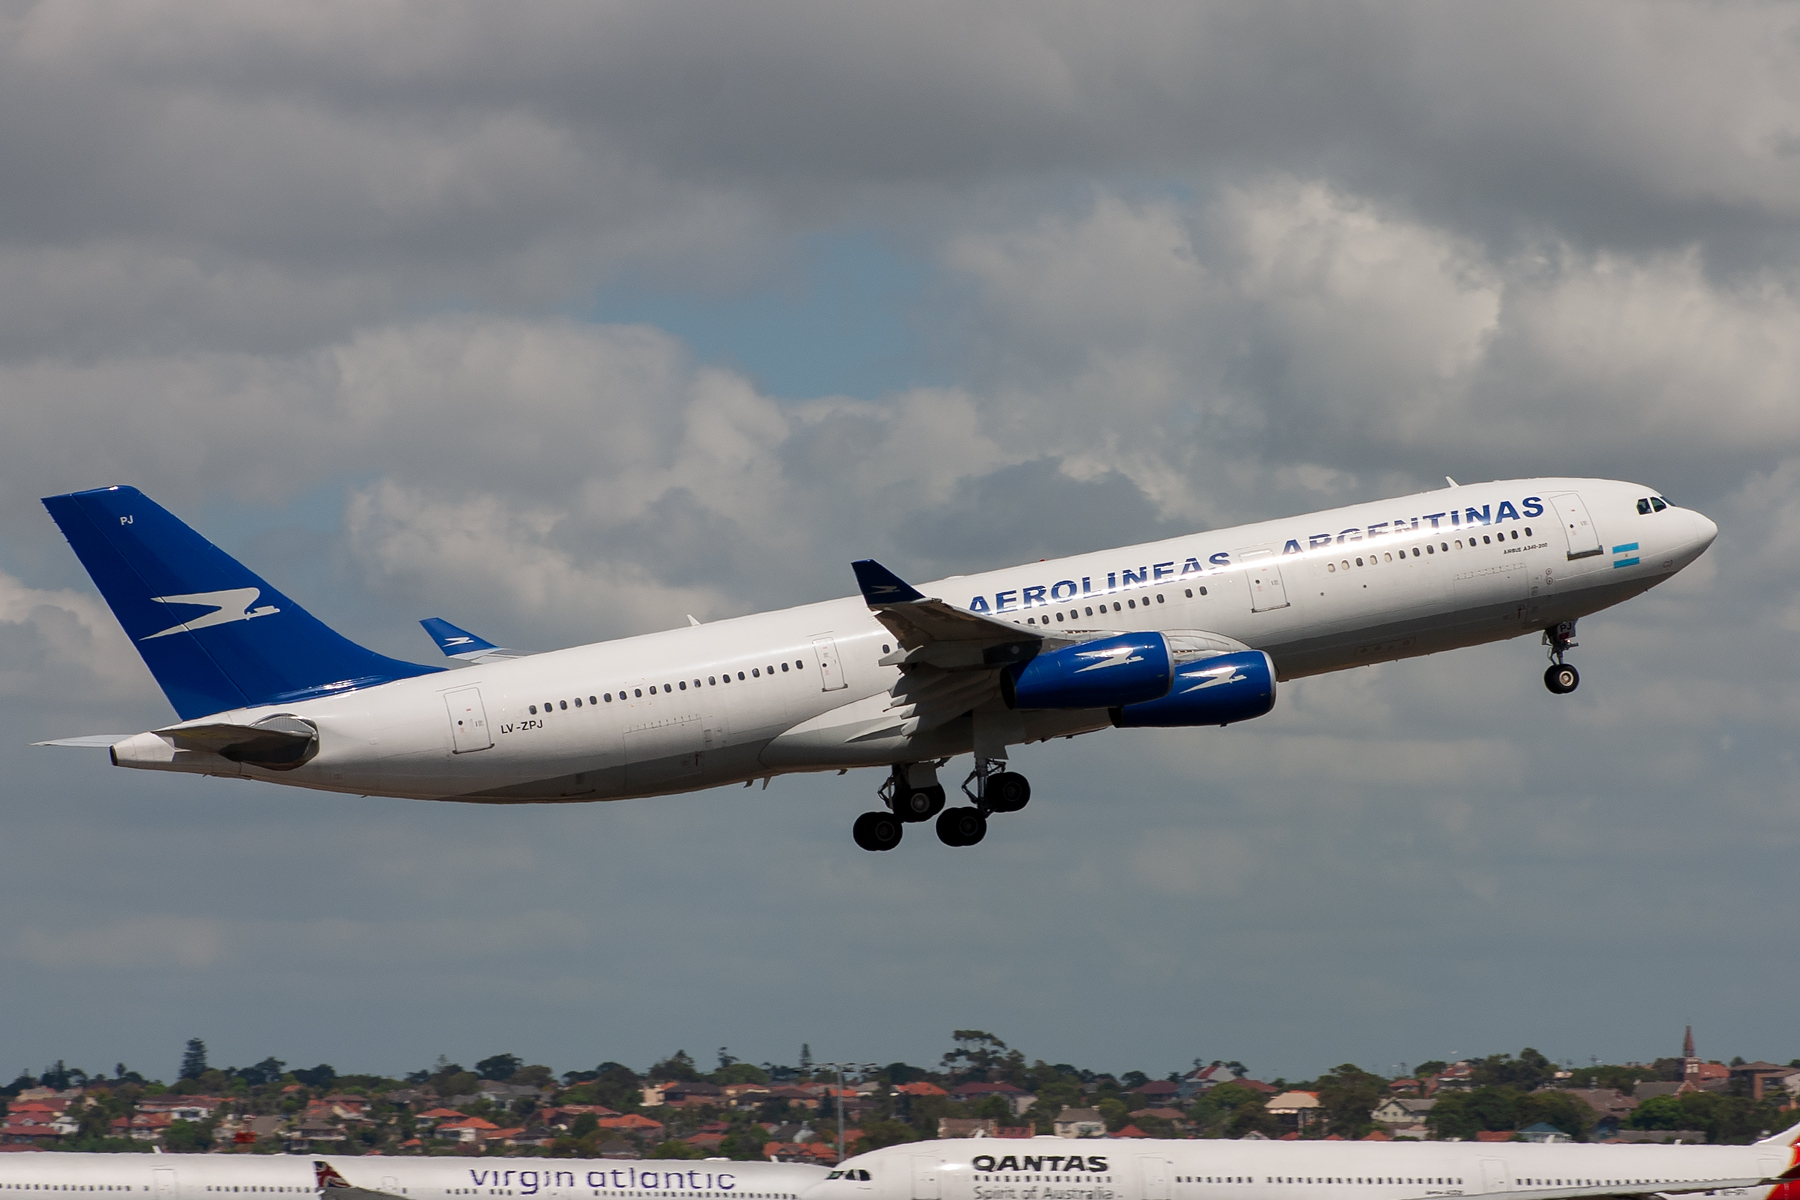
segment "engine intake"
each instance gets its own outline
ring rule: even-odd
[[[1001,675],[1002,696],[1009,707],[1016,709],[1078,709],[1115,708],[1161,697],[1169,691],[1174,675],[1173,659],[1166,639],[1159,633],[1152,632],[1103,638],[1040,654],[1027,663],[1006,669]]]
[[[1265,715],[1273,708],[1276,696],[1276,672],[1268,655],[1258,650],[1206,657],[1182,665],[1168,694],[1150,701],[1113,707],[1112,724],[1119,728],[1224,725]]]

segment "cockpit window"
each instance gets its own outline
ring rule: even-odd
[[[1667,503],[1660,497],[1650,497],[1651,507],[1656,511],[1660,512],[1668,507]]]
[[[1637,512],[1641,515],[1648,515],[1651,511],[1651,506],[1649,498],[1640,498],[1636,504]]]

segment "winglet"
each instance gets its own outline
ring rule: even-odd
[[[496,646],[439,618],[426,618],[419,622],[446,656],[473,665],[528,656],[525,652]]]
[[[872,608],[889,604],[924,600],[925,596],[877,562],[871,559],[854,561],[852,567],[865,600]]]

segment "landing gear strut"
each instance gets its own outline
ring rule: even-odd
[[[948,846],[959,847],[976,845],[985,837],[988,817],[992,814],[1017,812],[1025,807],[1030,798],[1030,784],[1023,775],[1005,770],[1004,760],[977,758],[973,770],[961,788],[971,802],[970,806],[945,810],[938,818],[937,830],[940,840]]]
[[[1565,653],[1579,644],[1574,641],[1575,622],[1569,621],[1547,628],[1544,632],[1543,638],[1551,663],[1544,676],[1545,685],[1550,692],[1560,695],[1573,692],[1579,686],[1580,676],[1575,667],[1564,662]]]
[[[878,794],[888,809],[905,822],[923,822],[937,816],[946,803],[945,789],[936,782],[936,773],[934,764],[895,764],[890,776],[878,790]]]
[[[893,850],[902,840],[905,824],[936,820],[936,834],[945,845],[956,847],[971,846],[983,841],[991,814],[1016,812],[1027,806],[1031,795],[1030,784],[1023,775],[1006,770],[1004,760],[979,758],[962,789],[970,804],[946,809],[946,790],[938,783],[936,771],[943,763],[896,764],[877,792],[886,810],[868,812],[858,817],[853,826],[854,841],[866,851]]]

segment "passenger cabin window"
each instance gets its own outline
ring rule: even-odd
[[[532,715],[536,715],[538,711],[537,706],[534,704],[529,706],[529,713]]]

